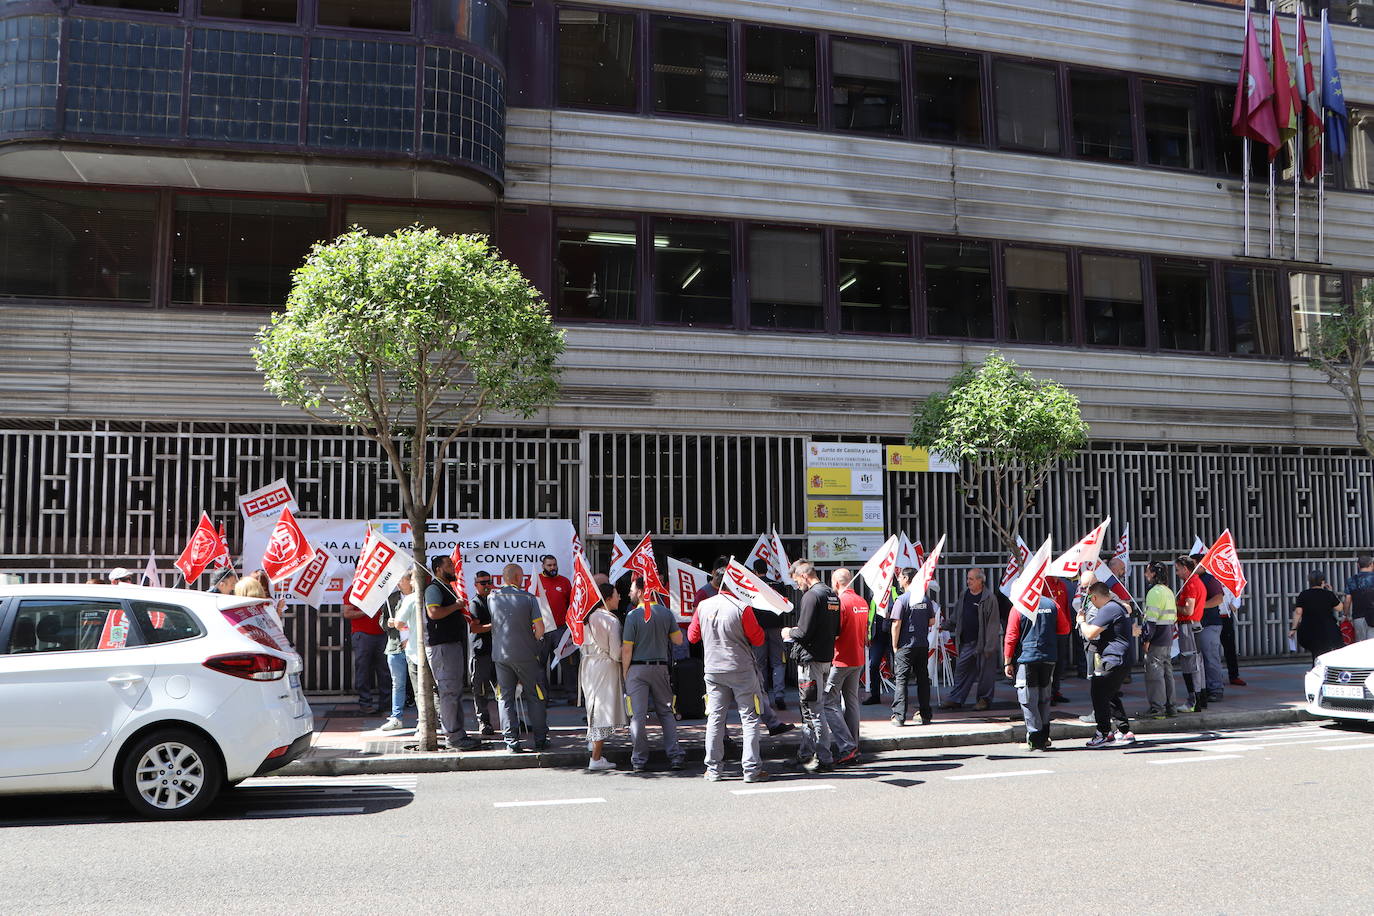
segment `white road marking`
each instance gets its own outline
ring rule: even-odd
[[[808,791],[833,790],[836,786],[829,784],[785,786],[751,789],[739,789],[731,790],[731,794],[740,795],[752,795]]]
[[[1362,740],[1364,736],[1308,738],[1298,740],[1268,741],[1252,745],[1248,740],[1243,743],[1239,742],[1220,741],[1208,746],[1203,746],[1201,750],[1216,751],[1245,751],[1272,748],[1278,748],[1298,745],[1317,744],[1334,741],[1343,741]]]
[[[605,803],[606,799],[599,797],[582,798],[547,800],[504,802],[493,803],[494,807],[499,808],[576,805]]]
[[[366,809],[362,807],[333,807],[331,808],[312,808],[274,809],[255,810],[244,812],[244,817],[274,817],[320,815],[362,814]]]
[[[1364,743],[1360,744],[1347,744],[1321,747],[1320,749],[1326,751],[1338,751],[1358,749],[1367,749],[1374,748],[1374,743]]]
[[[1242,755],[1236,754],[1214,754],[1216,755],[1195,757],[1189,756],[1163,760],[1156,760],[1148,761],[1152,765],[1168,765],[1204,761],[1210,761],[1232,759],[1242,759]]]
[[[1034,769],[1032,770],[1024,770],[974,774],[970,774],[946,776],[947,780],[955,781],[1024,776],[1050,774],[1055,771],[1047,769]]]

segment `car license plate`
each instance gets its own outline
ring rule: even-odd
[[[290,674],[289,677],[290,685],[292,688],[299,689],[300,685],[300,680],[298,674]]]
[[[1323,689],[1326,696],[1334,698],[1351,699],[1362,699],[1364,696],[1364,687],[1357,685],[1325,685]]]

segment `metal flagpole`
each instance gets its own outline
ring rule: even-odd
[[[1269,222],[1269,255],[1271,259],[1276,257],[1276,222],[1277,202],[1275,190],[1276,180],[1275,158],[1272,152],[1269,158],[1268,200]],[[1273,57],[1274,47],[1274,37],[1271,33],[1269,37],[1269,49],[1271,61]],[[1273,2],[1270,0],[1269,7],[1271,24],[1275,23]],[[1276,69],[1271,65],[1271,73]],[[1277,92],[1279,88],[1275,87],[1273,91]]]
[[[1291,165],[1293,172],[1293,217],[1294,221],[1293,250],[1293,260],[1300,260],[1301,232],[1301,210],[1300,205],[1301,185],[1301,163],[1305,150],[1303,145],[1306,129],[1305,117],[1306,97],[1302,90],[1305,80],[1301,51],[1297,33],[1297,23],[1302,14],[1300,4],[1295,4],[1294,68],[1292,72],[1296,75],[1294,81],[1299,87],[1301,102],[1297,111],[1298,132],[1293,139]]]
[[[1243,139],[1243,250],[1246,257],[1251,257],[1251,213],[1250,202],[1251,142],[1248,136]],[[1245,64],[1245,56],[1248,48],[1249,31],[1251,22],[1248,4],[1242,4],[1242,10],[1244,19],[1242,57],[1242,69]],[[1245,73],[1241,73],[1240,78],[1245,78]]]
[[[1318,187],[1318,223],[1317,262],[1324,262],[1325,192],[1326,159],[1325,154],[1326,142],[1325,107],[1324,102],[1325,85],[1324,56],[1326,31],[1328,27],[1327,20],[1327,10],[1321,12],[1321,53],[1319,59],[1319,79],[1321,88],[1319,92],[1319,115],[1323,128],[1321,133]]]

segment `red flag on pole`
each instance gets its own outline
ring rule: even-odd
[[[1298,89],[1302,107],[1302,173],[1304,180],[1315,181],[1322,171],[1322,146],[1323,124],[1320,88],[1317,82],[1303,17],[1298,15],[1297,35],[1298,49],[1301,63],[1298,75]]]
[[[1275,117],[1280,142],[1285,142],[1299,134],[1301,103],[1293,73],[1290,69],[1279,23],[1277,8],[1272,8],[1270,20],[1270,44]]]
[[[1247,583],[1236,550],[1234,541],[1228,527],[1207,552],[1198,566],[1209,571],[1236,596],[1240,596]]]
[[[464,613],[467,613],[466,608],[469,603],[461,551],[461,542],[456,542],[452,552],[451,557],[456,577],[454,586],[452,590],[455,596],[465,607]]]
[[[663,584],[659,575],[650,535],[646,533],[639,545],[632,551],[626,561],[626,567],[631,570],[640,574],[644,580],[646,593],[657,594],[667,597],[669,593],[667,588]]]
[[[1252,19],[1247,14],[1247,28],[1234,106],[1232,129],[1234,135],[1255,140],[1268,146],[1270,160],[1274,158],[1281,143],[1273,103],[1274,89]]]
[[[206,513],[202,512],[201,518],[188,543],[175,563],[188,584],[197,579],[212,562],[219,557],[227,554],[227,547]]]
[[[572,588],[566,620],[571,638],[574,644],[579,646],[583,644],[586,618],[601,600],[601,594],[582,550],[575,550],[573,554],[573,565]]]
[[[232,567],[232,562],[229,551],[224,523],[220,523],[218,530],[218,536],[221,543],[221,553],[213,559],[212,563],[217,567]]]
[[[314,550],[288,508],[285,508],[273,529],[264,552],[263,567],[271,581],[279,581],[287,578],[308,564],[314,554]]]

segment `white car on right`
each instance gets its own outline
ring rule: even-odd
[[[1363,640],[1319,656],[1314,667],[1305,674],[1305,691],[1308,711],[1316,716],[1363,722],[1374,722],[1374,640]]]

